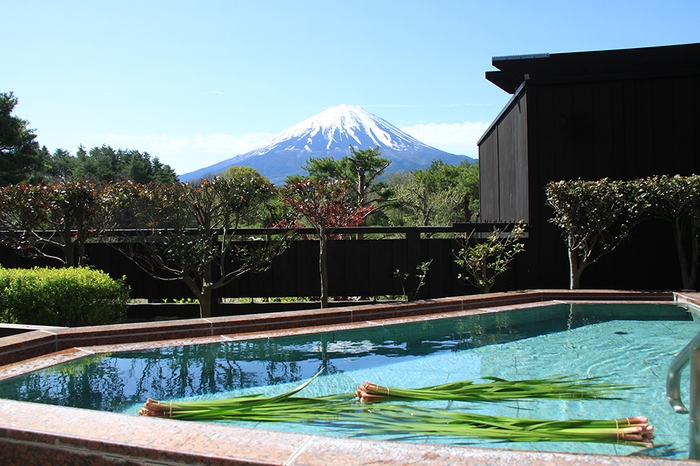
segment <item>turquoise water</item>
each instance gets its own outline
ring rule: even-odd
[[[687,459],[688,416],[675,414],[665,401],[665,374],[674,357],[700,329],[686,310],[669,304],[622,306],[564,304],[463,318],[438,320],[311,335],[165,348],[97,355],[32,373],[0,383],[0,397],[5,398],[135,414],[146,398],[219,398],[252,392],[281,393],[324,368],[327,372],[299,395],[308,396],[351,392],[366,380],[387,386],[417,387],[488,376],[515,379],[568,375],[579,377],[604,376],[608,382],[634,385],[641,388],[624,394],[624,401],[530,401],[474,405],[469,408],[479,413],[550,419],[609,419],[645,415],[655,426],[655,449],[644,454]],[[521,449],[638,455],[640,447],[591,444],[515,443],[476,441],[471,439],[423,437],[398,440]],[[263,428],[333,435],[357,435],[327,426],[288,424],[264,424]],[[687,372],[683,384],[683,400],[687,400]]]

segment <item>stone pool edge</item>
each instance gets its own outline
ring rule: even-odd
[[[406,464],[444,465],[449,464],[594,464],[627,465],[697,464],[693,462],[652,458],[505,450],[385,442],[337,438],[209,425],[147,418],[0,399],[0,456],[5,464],[44,464],[49,457],[52,464],[176,464],[243,465]],[[409,303],[308,310],[256,315],[37,331],[0,338],[0,375],[13,376],[13,368],[30,360],[50,355],[83,351],[86,347],[179,339],[213,337],[224,335],[251,334],[337,325],[350,325],[388,319],[408,320],[462,311],[480,313],[546,302],[584,302],[623,301],[679,302],[700,305],[700,293],[646,292],[604,290],[535,290],[499,294],[443,298]]]

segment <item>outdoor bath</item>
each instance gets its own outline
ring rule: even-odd
[[[678,464],[688,451],[673,452],[687,443],[688,417],[675,414],[664,397],[666,361],[683,348],[698,330],[692,326],[689,337],[664,350],[664,354],[647,354],[643,369],[631,365],[627,370],[635,373],[651,371],[660,382],[653,401],[623,408],[627,416],[645,415],[658,429],[669,430],[665,423],[654,418],[654,405],[668,411],[678,432],[671,434],[657,430],[658,443],[650,455],[672,456],[674,460],[627,455],[644,449],[626,447],[611,451],[551,448],[546,443],[481,445],[472,441],[426,444],[433,439],[412,439],[412,443],[336,437],[339,434],[286,426],[282,432],[270,426],[245,427],[137,417],[123,406],[113,406],[114,410],[133,414],[114,413],[4,399],[0,400],[0,453],[18,464],[39,464],[50,455],[53,464],[75,464],[79,457],[83,464],[144,464],[371,464],[467,464],[553,464]],[[545,320],[542,309],[559,310],[571,304],[643,303],[651,306],[636,324],[653,320],[654,307],[697,305],[696,294],[595,291],[530,291],[478,296],[446,298],[399,305],[381,305],[144,324],[133,324],[25,333],[0,340],[0,398],[5,396],[2,389],[24,374],[86,356],[96,358],[106,353],[166,348],[203,343],[223,344],[313,333],[363,329],[365,338],[374,342],[371,334],[396,323],[416,322],[427,327],[441,319],[477,316],[484,322],[498,323],[506,316],[519,329],[509,341],[494,342],[503,345],[497,352],[462,339],[460,348],[445,348],[433,335],[426,338],[438,351],[428,354],[421,349],[408,360],[393,366],[392,386],[424,386],[435,380],[429,373],[441,378],[452,371],[452,380],[492,375],[509,379],[533,378],[532,366],[546,365],[552,374],[582,377],[603,375],[610,361],[596,361],[594,370],[585,374],[564,373],[572,354],[590,352],[608,336],[631,340],[629,348],[638,353],[644,349],[631,329],[617,325],[600,334],[583,327],[593,345],[587,349],[574,342],[548,359],[538,360],[527,353],[528,331],[518,327],[530,320],[539,328]],[[331,382],[342,389],[366,376],[373,377],[377,368],[354,357],[362,349],[350,348],[345,358],[320,358],[312,364],[297,363],[296,380],[305,380],[318,370],[320,364],[329,364],[336,369],[318,389]],[[565,407],[567,419],[585,418],[588,401]],[[462,359],[458,368],[453,357],[466,349],[483,351],[477,356]],[[528,417],[548,417],[536,412],[536,407],[517,405]],[[395,357],[386,347],[379,356],[389,359]],[[609,416],[598,412],[591,418],[613,418],[612,409]],[[691,317],[677,317],[683,323],[693,325]],[[410,366],[420,360],[431,367]],[[626,370],[624,366],[609,370],[613,373]],[[201,393],[180,393],[186,397]]]

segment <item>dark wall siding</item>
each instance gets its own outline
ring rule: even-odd
[[[498,126],[499,168],[499,186],[507,186],[511,188],[501,190],[499,202],[500,221],[517,221],[521,219],[528,220],[527,204],[528,194],[526,181],[528,172],[527,165],[527,100],[525,93],[513,104],[511,111],[506,114]]]
[[[480,192],[480,221],[485,222],[497,221],[500,216],[499,211],[499,170],[498,157],[499,153],[498,146],[498,131],[495,127],[492,131],[479,147]],[[484,177],[484,173],[490,174]]]
[[[559,174],[559,179],[569,179],[573,177],[576,172],[576,167],[573,148],[573,143],[575,136],[574,113],[572,93],[572,85],[561,85],[552,87],[553,96],[552,103],[553,101],[552,117],[555,121],[552,145],[551,151],[554,164],[554,173]],[[536,122],[531,122],[531,126],[534,126],[536,131]]]
[[[667,139],[667,146],[680,173],[685,174],[695,173],[700,174],[698,159],[700,155],[696,150],[695,155],[687,149],[700,147],[700,77],[686,77],[674,81],[673,95],[674,129],[673,138]]]
[[[514,123],[521,115],[517,106],[511,104],[495,123],[493,133],[481,141],[480,158],[485,154],[487,163],[480,162],[482,193],[484,188],[498,189],[498,193],[489,192],[482,199],[482,210],[492,221],[509,221],[505,216],[521,188],[516,180],[520,177],[527,177],[529,224],[528,253],[519,263],[517,282],[519,288],[568,287],[568,257],[559,229],[550,224],[551,210],[546,204],[545,187],[549,181],[576,179],[594,180],[606,177],[614,179],[633,179],[657,174],[686,175],[700,172],[700,75],[686,76],[627,79],[594,80],[587,82],[528,82],[526,86],[526,121]],[[582,278],[582,286],[654,289],[680,287],[678,263],[668,224],[644,224],[627,243],[585,271]],[[527,165],[512,164],[521,154],[526,154]],[[512,136],[515,127],[525,129],[525,137]],[[507,172],[517,166],[517,174]],[[498,135],[498,145],[492,140]]]
[[[518,153],[517,140],[514,136],[517,122],[518,109],[516,105],[504,117],[497,127],[498,147],[498,174],[499,179],[498,184],[501,188],[499,194],[498,219],[501,220],[505,219],[512,220],[515,213],[514,204],[514,199],[517,194],[515,188],[515,161]]]
[[[482,142],[479,149],[481,192],[481,221],[511,222],[522,219],[527,220],[529,216],[528,210],[527,159],[528,155],[527,136],[527,95],[523,92],[511,102],[508,109],[496,123],[491,132]]]
[[[618,136],[622,134],[624,119],[622,87],[621,82],[605,82],[591,84],[591,99],[592,107],[590,118],[591,127],[590,131],[588,153],[584,153],[582,157],[584,164],[589,166],[591,174],[581,177],[585,179],[597,179],[597,173],[609,173],[609,178],[620,179],[623,175],[625,163],[620,157],[624,152],[624,139]],[[590,164],[585,164],[586,159],[590,160]]]

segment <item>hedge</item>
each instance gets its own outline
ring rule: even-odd
[[[126,317],[126,302],[129,298],[130,291],[123,279],[115,280],[102,271],[86,268],[42,268],[37,267],[30,269],[8,269],[0,268],[0,323],[13,323],[62,326],[94,325],[119,322]]]

